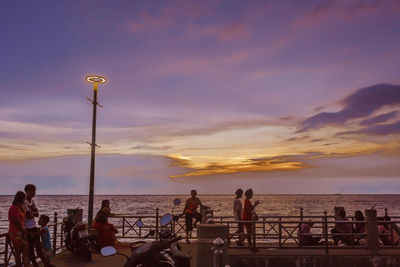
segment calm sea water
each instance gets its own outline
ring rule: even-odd
[[[373,205],[378,211],[378,215],[384,215],[384,208],[388,208],[389,215],[396,216],[400,216],[400,195],[255,195],[252,201],[259,200],[260,204],[257,208],[258,215],[298,215],[300,207],[303,207],[304,215],[322,215],[325,210],[332,216],[334,206],[341,206],[345,207],[349,215],[354,214],[354,210],[363,210],[371,208]],[[140,215],[153,214],[158,206],[161,215],[166,212],[170,212],[173,207],[173,199],[179,198],[183,201],[177,210],[183,210],[184,200],[190,196],[153,195],[149,196],[145,195],[104,195],[95,197],[94,212],[95,214],[100,207],[102,198],[111,200],[111,209],[113,213],[122,214]],[[81,207],[84,211],[84,216],[87,215],[88,196],[36,196],[35,201],[40,213],[48,215],[52,218],[54,211],[58,213],[60,217],[65,217],[67,208],[74,208]],[[232,205],[234,196],[220,195],[200,195],[203,204],[211,207],[214,211],[214,215],[232,215]],[[0,232],[6,231],[8,224],[8,211],[14,196],[0,196]]]

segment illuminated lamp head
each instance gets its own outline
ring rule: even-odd
[[[98,84],[100,83],[104,83],[108,80],[103,76],[95,75],[88,75],[87,77],[86,75],[86,79],[89,83],[93,83],[93,90],[98,90]]]

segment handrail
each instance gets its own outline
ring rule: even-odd
[[[324,248],[327,253],[330,248],[347,248],[334,246],[329,243],[329,239],[339,236],[348,237],[353,239],[366,237],[366,233],[354,233],[352,229],[350,233],[330,233],[328,229],[334,229],[333,225],[348,224],[362,224],[367,225],[366,221],[337,221],[334,216],[328,216],[326,211],[321,216],[310,216],[304,215],[301,208],[300,215],[287,215],[283,216],[273,215],[258,215],[259,220],[247,221],[239,221],[241,223],[252,223],[254,229],[252,237],[252,249],[263,248],[317,248],[315,247]],[[144,230],[150,229],[160,230],[158,209],[156,209],[155,215],[121,214],[117,214],[110,218],[111,222],[115,222],[115,227],[122,230],[116,237],[119,239],[142,239],[145,234]],[[57,253],[65,247],[63,243],[64,230],[62,221],[58,221],[58,215],[55,211],[52,223],[47,224],[52,236],[53,253]],[[312,228],[320,231],[311,235],[319,237],[324,241],[324,246],[309,246],[302,243],[302,237],[307,236],[298,231],[303,223],[307,223],[310,219],[315,224]],[[391,245],[381,244],[379,248],[400,248],[394,241],[394,231],[393,226],[400,222],[400,216],[392,216],[390,221],[377,221],[378,225],[391,225],[389,233],[381,233],[380,237],[387,237],[391,241]],[[12,244],[9,241],[7,233],[0,233],[0,251],[0,255],[4,255],[3,264],[8,264],[13,256]],[[212,216],[214,223],[227,225],[230,233],[229,240],[235,238],[238,221],[235,221],[233,216]],[[172,221],[170,225],[173,233],[180,234],[185,233],[185,224],[181,218],[177,221]],[[365,245],[358,245],[353,241],[350,248],[365,248]],[[144,221],[146,224],[140,227],[137,225],[138,221]],[[195,231],[193,235],[188,238],[196,238]],[[278,244],[270,241],[277,240]],[[151,238],[158,239],[157,235]],[[1,246],[3,243],[4,251]]]

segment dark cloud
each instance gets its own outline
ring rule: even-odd
[[[356,134],[361,134],[380,135],[399,134],[400,132],[400,121],[396,121],[395,123],[390,124],[376,125],[364,128],[360,130],[356,131],[351,131],[340,133],[337,135]]]
[[[385,6],[392,7],[396,8],[399,4],[399,0],[393,0],[381,1],[377,0],[365,1],[336,1],[328,0],[320,3],[311,10],[310,16],[317,16],[321,17],[329,15],[333,13],[338,13],[344,15],[350,16],[356,14],[365,12],[369,12],[381,9]]]
[[[370,115],[374,112],[385,106],[400,104],[400,86],[387,84],[379,84],[370,87],[366,87],[358,90],[341,101],[344,108],[338,112],[321,112],[307,119],[302,123],[302,127],[299,132],[322,127],[329,125],[344,125],[348,120],[353,119],[366,117]]]
[[[315,139],[311,140],[311,142],[319,142],[324,140],[322,139]]]
[[[285,140],[286,141],[290,142],[295,141],[308,139],[310,136],[308,135],[304,135],[306,136],[296,137],[292,137]]]
[[[399,113],[396,111],[392,111],[394,112],[391,112],[376,116],[372,118],[364,120],[359,124],[365,126],[366,126],[385,122],[395,117]]]

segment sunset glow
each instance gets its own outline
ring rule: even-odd
[[[56,1],[3,1],[0,6],[2,40],[0,47],[3,51],[0,81],[0,181],[9,181],[0,193],[8,194],[28,182],[47,185],[42,193],[65,193],[58,187],[60,182],[68,183],[67,192],[86,193],[88,180],[91,126],[91,105],[85,98],[92,95],[90,81],[100,82],[99,103],[105,107],[98,110],[97,141],[100,147],[96,152],[99,158],[96,189],[97,193],[183,193],[193,187],[205,192],[230,192],[243,182],[256,188],[258,193],[302,193],[308,183],[313,193],[335,193],[344,186],[346,193],[397,193],[400,189],[398,158],[400,154],[400,33],[400,1],[257,1],[253,2],[217,1],[117,2],[71,1],[63,3]],[[85,78],[90,72],[105,75],[95,78]],[[301,185],[287,187],[289,181]]]

